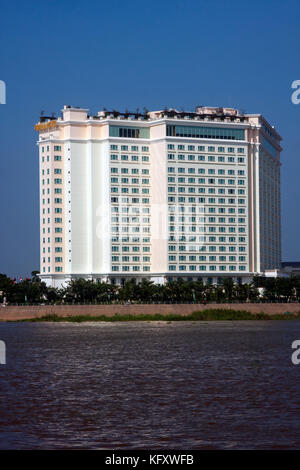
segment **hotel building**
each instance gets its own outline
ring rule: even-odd
[[[40,198],[40,276],[48,285],[61,286],[72,279],[81,278],[122,283],[127,279],[148,279],[160,283],[179,278],[221,283],[225,276],[237,282],[248,282],[254,275],[279,269],[281,265],[280,189],[280,166],[281,138],[274,128],[259,114],[242,114],[231,108],[197,107],[194,112],[181,112],[174,109],[140,113],[121,112],[104,110],[92,117],[86,109],[64,106],[60,118],[42,116],[34,128],[39,132]]]

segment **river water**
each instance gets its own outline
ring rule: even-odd
[[[247,322],[197,322],[61,323],[0,323],[0,339],[6,342],[6,365],[0,365],[0,449],[51,449],[55,448],[114,449],[300,449],[300,364],[296,366],[291,363],[292,342],[300,337],[300,321],[252,321]]]

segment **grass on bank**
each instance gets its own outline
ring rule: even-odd
[[[196,311],[186,315],[170,314],[166,315],[156,314],[144,314],[130,315],[116,314],[110,317],[103,315],[95,316],[85,315],[65,316],[65,317],[54,314],[49,314],[42,317],[23,320],[17,320],[19,321],[42,322],[74,322],[78,323],[83,322],[95,322],[100,321],[104,322],[155,321],[222,321],[227,320],[231,321],[236,320],[291,320],[300,319],[300,313],[294,314],[287,312],[280,314],[269,315],[264,313],[258,313],[254,314],[243,310],[219,309],[207,309],[202,311]]]

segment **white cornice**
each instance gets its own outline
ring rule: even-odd
[[[149,139],[145,139],[137,138],[138,139],[129,138],[115,137],[108,137],[96,139],[86,138],[79,139],[79,138],[74,139],[72,138],[56,139],[54,138],[42,140],[37,141],[37,145],[44,144],[48,142],[55,143],[63,143],[67,142],[80,143],[87,143],[91,142],[96,143],[102,143],[110,141],[114,142],[133,144],[143,143],[148,144],[154,142],[164,141],[169,142],[174,141],[174,138],[178,142],[183,142],[211,144],[217,143],[219,144],[223,143],[227,145],[230,144],[235,145],[246,145],[252,143],[245,140],[218,139],[196,138],[181,137],[169,136],[163,136],[156,138]]]
[[[232,128],[239,127],[246,128],[250,127],[251,123],[247,122],[235,122],[217,121],[195,120],[175,119],[165,118],[161,118],[153,120],[142,121],[136,120],[114,119],[104,118],[106,119],[89,119],[82,121],[75,121],[71,120],[65,121],[57,121],[58,125],[63,127],[72,125],[79,126],[100,126],[109,124],[118,126],[119,125],[127,126],[132,127],[148,127],[157,126],[162,124],[171,125],[181,125],[207,127],[219,127],[217,126]]]

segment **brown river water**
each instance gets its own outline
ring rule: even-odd
[[[300,365],[293,365],[291,360],[293,340],[300,339],[300,321],[241,321],[237,322],[197,322],[59,323],[0,323],[0,339],[6,342],[6,364],[0,365],[0,449],[274,449],[300,449]]]

